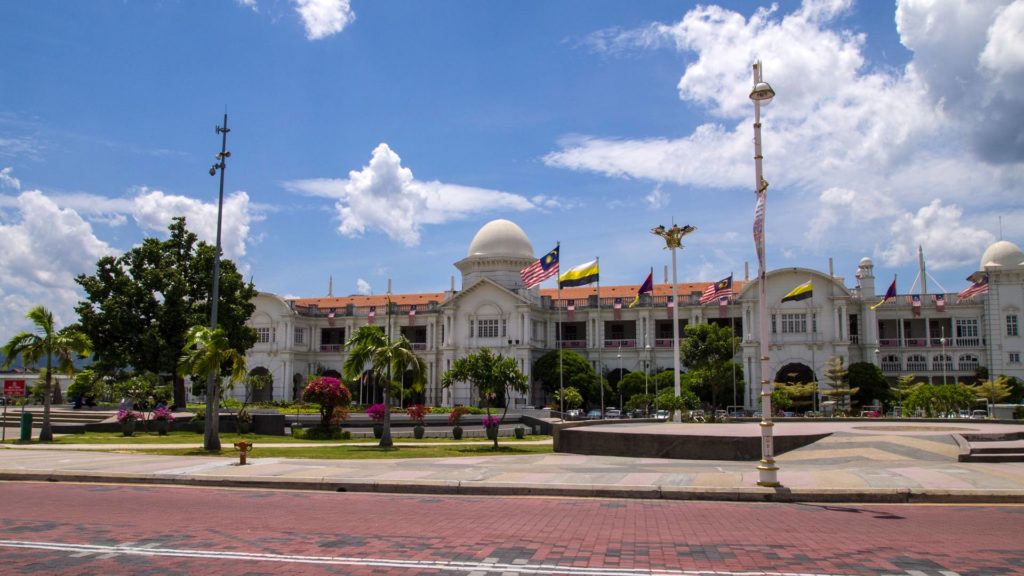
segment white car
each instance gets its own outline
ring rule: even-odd
[[[621,417],[621,410],[613,408],[611,409],[607,409],[606,414],[606,418],[613,419],[617,419]]]

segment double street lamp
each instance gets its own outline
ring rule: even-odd
[[[672,316],[673,338],[674,382],[674,392],[676,397],[681,396],[680,372],[679,328],[678,315],[679,304],[677,286],[677,267],[676,250],[683,247],[681,241],[684,236],[696,231],[696,227],[688,225],[680,227],[675,224],[667,230],[662,224],[651,230],[652,233],[663,238],[667,249],[671,250],[672,258],[672,288],[673,312]],[[681,411],[676,409],[673,417],[674,421],[681,421]]]

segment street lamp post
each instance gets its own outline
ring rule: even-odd
[[[943,377],[943,384],[945,385],[947,382],[947,366],[948,362],[946,354],[946,339],[944,333],[944,326],[941,326],[941,336],[940,340],[942,348],[942,355]]]
[[[672,258],[672,283],[673,313],[672,324],[673,330],[674,391],[676,397],[681,396],[680,372],[679,330],[678,325],[679,304],[677,283],[677,268],[676,249],[682,248],[681,239],[686,235],[696,231],[696,227],[688,225],[680,227],[674,223],[671,229],[666,229],[662,224],[651,230],[652,233],[661,237],[665,240],[667,249],[671,250]],[[673,416],[674,421],[681,421],[681,411],[676,409]]]
[[[759,324],[762,419],[761,424],[762,458],[758,467],[759,475],[758,486],[777,487],[781,485],[777,478],[778,468],[774,459],[772,409],[771,396],[773,387],[768,375],[770,368],[768,353],[767,298],[766,279],[764,223],[766,214],[766,199],[768,184],[763,177],[762,168],[760,109],[762,103],[767,104],[775,94],[770,85],[761,79],[761,62],[753,63],[753,85],[749,97],[753,101],[755,116],[754,120],[755,184],[756,202],[754,226],[754,239],[759,262]]]
[[[211,330],[217,330],[218,318],[222,224],[224,185],[225,181],[226,160],[231,154],[226,148],[227,135],[229,131],[227,114],[225,111],[223,126],[216,126],[216,133],[222,135],[222,150],[216,157],[218,162],[212,165],[209,172],[212,177],[220,172],[215,255],[213,263],[210,320]],[[220,450],[219,427],[219,387],[216,383],[218,368],[213,368],[207,376],[204,446],[206,450]]]
[[[620,413],[623,410],[622,401],[621,380],[623,375],[622,372],[622,361],[621,346],[621,342],[620,342],[617,355],[618,361],[618,372],[617,387],[619,390],[620,401],[619,406]]]

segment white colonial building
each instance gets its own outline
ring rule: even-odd
[[[757,281],[735,281],[735,297],[725,306],[697,302],[709,282],[679,283],[679,307],[670,306],[671,284],[661,283],[634,308],[627,308],[639,286],[591,286],[563,289],[525,289],[518,272],[538,258],[530,241],[515,223],[497,219],[483,226],[470,243],[466,257],[454,264],[461,274],[461,287],[456,289],[454,276],[448,292],[286,299],[267,293],[258,294],[250,324],[258,332],[258,342],[247,354],[250,369],[273,376],[273,386],[260,394],[265,399],[293,399],[311,374],[328,370],[340,372],[346,356],[342,345],[360,326],[375,324],[406,336],[429,368],[423,402],[441,405],[476,403],[467,386],[441,389],[440,376],[455,360],[486,347],[517,360],[523,373],[530,375],[534,362],[558,346],[581,353],[600,373],[643,371],[653,374],[672,367],[672,313],[677,310],[680,326],[710,321],[732,327],[743,340],[736,353],[744,368],[747,382],[760,382]],[[847,287],[842,277],[803,268],[776,269],[767,273],[770,379],[778,381],[824,381],[825,362],[837,356],[846,364],[865,361],[877,364],[891,381],[907,373],[935,382],[971,379],[979,365],[988,367],[992,373],[1024,378],[1019,320],[1024,304],[1024,254],[1016,245],[1002,240],[987,248],[974,279],[988,275],[989,291],[960,302],[956,294],[928,294],[901,295],[873,310],[889,282],[877,286],[871,259],[860,261],[854,287]],[[813,297],[802,301],[781,303],[783,295],[807,280],[813,281]],[[540,405],[548,400],[532,377],[530,392],[512,400],[517,406]],[[740,402],[752,410],[759,404],[758,386],[748,386]],[[355,400],[369,402],[374,391],[353,384]]]

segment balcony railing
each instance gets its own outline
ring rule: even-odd
[[[625,348],[636,348],[636,339],[606,339],[604,342],[604,348],[616,348],[620,347]]]
[[[583,349],[587,347],[587,343],[586,340],[563,340],[558,342],[559,347],[565,349],[563,348]]]
[[[655,348],[669,348],[673,347],[673,338],[661,338],[659,339],[655,339]]]
[[[427,350],[427,345],[428,344],[424,343],[413,342],[412,344],[411,342],[412,349],[415,351],[423,351]]]
[[[981,337],[963,337],[959,338],[946,338],[944,345],[941,338],[906,338],[902,340],[895,338],[887,338],[879,339],[879,347],[884,348],[938,348],[979,347],[983,345],[984,341]]]
[[[336,353],[341,351],[343,345],[339,344],[320,344],[320,352]]]

